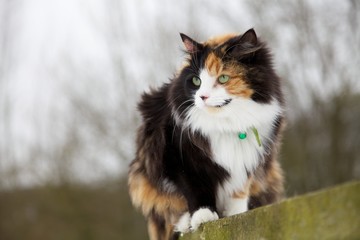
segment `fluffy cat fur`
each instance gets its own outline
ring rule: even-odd
[[[272,66],[271,54],[263,42],[258,39],[254,30],[250,29],[242,35],[230,34],[213,38],[203,43],[199,43],[181,33],[187,56],[186,63],[171,81],[160,88],[143,94],[138,107],[142,115],[143,121],[138,131],[136,156],[130,165],[129,176],[129,191],[133,204],[140,209],[147,219],[150,239],[176,239],[178,232],[187,232],[196,229],[201,223],[236,214],[277,201],[283,196],[283,176],[277,157],[281,133],[284,123],[283,109],[284,105],[280,81]],[[243,140],[237,137],[241,132]]]

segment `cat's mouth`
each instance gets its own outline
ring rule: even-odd
[[[232,100],[233,99],[225,99],[223,103],[215,106],[215,107],[220,108],[229,104]]]

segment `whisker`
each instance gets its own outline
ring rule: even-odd
[[[177,107],[173,114],[177,113],[181,107],[185,104],[189,102],[192,102],[194,100],[190,99],[185,101],[178,107]],[[181,118],[182,113],[189,107],[186,107],[179,115]]]

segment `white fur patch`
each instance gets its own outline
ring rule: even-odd
[[[200,73],[201,85],[195,95],[195,104],[197,107],[205,109],[207,107],[214,107],[218,105],[222,105],[223,104],[225,100],[227,95],[226,90],[222,87],[217,87],[213,88],[217,80],[215,77],[209,75],[207,71],[203,69]],[[206,96],[209,97],[205,100],[201,99],[201,96]]]
[[[214,159],[214,161],[225,169],[230,173],[230,178],[218,189],[217,198],[217,208],[227,214],[242,212],[248,210],[245,207],[245,201],[232,201],[232,194],[237,191],[242,191],[247,180],[247,171],[252,172],[263,159],[266,153],[264,148],[260,146],[252,129],[254,126],[257,130],[262,143],[271,141],[270,136],[273,129],[274,120],[281,115],[283,110],[278,102],[274,99],[269,103],[258,103],[252,100],[228,94],[222,87],[214,87],[215,78],[211,77],[207,72],[203,70],[200,75],[202,84],[195,96],[195,106],[191,108],[187,114],[184,124],[193,131],[198,131],[209,139]],[[225,106],[218,108],[213,107],[227,99],[233,99],[230,103]],[[239,132],[246,132],[247,136],[245,139],[238,139]],[[199,97],[204,94],[208,97],[205,102]],[[235,207],[225,208],[229,204]]]
[[[222,187],[219,187],[217,194],[217,202],[216,200],[217,206],[217,211],[222,214],[222,216],[226,217],[245,212],[248,210],[248,197],[242,198],[244,199],[238,198],[234,198],[227,193]]]
[[[252,130],[252,126],[257,129],[261,142],[271,141],[270,136],[276,116],[280,115],[282,110],[278,102],[274,100],[269,104],[260,104],[248,99],[235,99],[229,104],[221,108],[220,112],[212,113],[205,110],[194,107],[190,111],[187,117],[187,123],[192,131],[199,131],[209,139],[215,162],[224,168],[229,172],[231,177],[223,186],[225,193],[231,196],[233,192],[242,190],[247,179],[247,171],[252,172],[262,160],[264,155],[266,154],[264,148],[258,144],[256,137]],[[248,136],[244,139],[238,139],[239,132],[246,132]]]
[[[248,198],[241,199],[237,198],[227,198],[224,206],[225,208],[223,212],[223,216],[228,217],[226,216],[231,216],[233,215],[242,213],[247,211],[248,209]]]
[[[192,215],[190,223],[191,225],[191,230],[196,230],[200,225],[201,224],[210,221],[218,220],[219,218],[217,213],[216,212],[212,212],[210,209],[206,208],[200,208]]]
[[[178,232],[185,233],[190,231],[190,223],[191,217],[189,212],[186,212],[181,216],[179,220],[175,225],[175,231]]]
[[[249,99],[228,95],[223,97],[224,100],[230,98],[231,96],[232,102],[225,106],[220,108],[203,107],[193,107],[188,111],[186,124],[194,131],[197,130],[206,135],[212,132],[224,133],[229,132],[236,133],[240,131],[247,131],[250,127],[255,127],[259,130],[259,134],[266,138],[270,132],[274,119],[282,113],[282,109],[278,102],[275,100],[267,104],[261,104]],[[215,112],[214,109],[218,109]]]

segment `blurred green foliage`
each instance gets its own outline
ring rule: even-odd
[[[359,106],[360,102],[360,94],[352,92],[346,88],[328,99],[316,101],[309,110],[288,125],[284,135],[283,144],[281,151],[281,162],[285,172],[286,180],[286,189],[289,196],[300,194],[330,186],[351,180],[360,178],[360,110]]]
[[[145,221],[141,215],[136,213],[131,205],[129,197],[127,193],[127,186],[125,181],[115,182],[109,182],[101,186],[94,187],[86,186],[72,185],[37,187],[28,189],[5,191],[0,192],[0,240],[7,240],[74,240],[117,239],[147,239]]]

